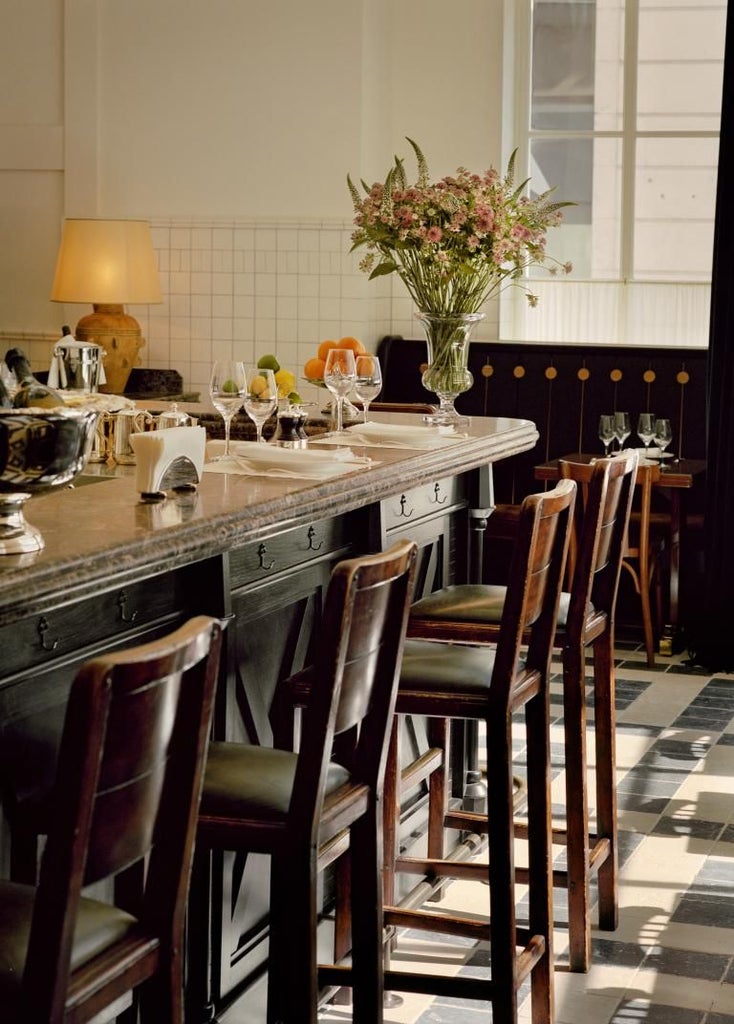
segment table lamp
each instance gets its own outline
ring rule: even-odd
[[[52,301],[76,303],[93,303],[93,312],[83,317],[76,326],[75,338],[103,346],[106,353],[104,364],[106,383],[100,390],[116,394],[123,394],[132,367],[139,363],[138,353],[144,342],[138,322],[124,311],[123,304],[161,303],[162,299],[159,280],[148,222],[139,220],[67,219],[64,224],[50,297]]]

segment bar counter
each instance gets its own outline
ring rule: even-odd
[[[136,491],[135,467],[88,466],[72,487],[33,497],[25,505],[25,518],[42,533],[46,546],[38,553],[0,557],[0,783],[6,816],[39,786],[49,785],[48,753],[36,751],[28,738],[60,730],[69,687],[79,664],[99,653],[155,639],[197,613],[215,615],[228,621],[213,727],[215,738],[270,746],[273,742],[270,710],[278,682],[308,663],[332,566],[341,558],[381,549],[402,538],[414,539],[420,548],[417,597],[447,583],[474,577],[481,562],[480,539],[493,505],[492,465],[535,446],[536,426],[528,420],[474,418],[467,438],[430,450],[351,446],[374,461],[367,468],[319,481],[205,472],[195,493],[167,493],[165,500],[147,504]],[[268,858],[248,855],[244,866],[228,853],[196,862],[190,911],[191,935],[207,935],[209,946],[189,962],[188,995],[191,1021],[210,1020],[261,973],[267,946]],[[404,810],[400,836],[420,836],[425,802],[418,796]],[[414,721],[406,756],[411,759],[428,745],[424,727]],[[8,828],[0,829],[0,872],[11,870]],[[421,417],[380,413],[383,422],[418,424]]]
[[[30,613],[39,603],[92,594],[114,576],[119,583],[139,575],[161,572],[227,551],[230,547],[269,536],[291,526],[349,512],[440,477],[468,472],[534,447],[538,436],[531,421],[476,417],[472,422],[469,438],[453,446],[427,451],[392,449],[369,449],[375,466],[346,477],[316,483],[278,479],[225,476],[205,473],[195,495],[171,497],[159,504],[142,503],[135,491],[134,468],[89,466],[82,474],[86,485],[60,489],[33,497],[25,506],[25,518],[40,530],[46,544],[42,551],[28,555],[6,556],[0,560],[0,626]],[[419,417],[385,413],[379,417],[386,422],[420,422]],[[100,483],[87,484],[90,474],[98,473]]]

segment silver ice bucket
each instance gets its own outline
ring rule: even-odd
[[[56,386],[60,389],[77,390],[89,393],[96,393],[100,384],[105,383],[103,364],[105,353],[103,347],[93,344],[74,340],[67,343],[58,343],[54,349],[54,355],[56,375]]]

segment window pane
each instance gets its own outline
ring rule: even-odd
[[[635,212],[634,276],[659,279],[694,280],[709,280],[711,272],[718,152],[718,139],[701,139],[657,138],[638,140],[637,152]]]
[[[533,139],[531,143],[531,182],[534,190],[540,192],[555,185],[557,199],[576,203],[563,211],[563,222],[560,228],[551,229],[548,236],[548,254],[561,262],[570,261],[573,265],[573,277],[619,277],[620,250],[621,142],[616,139]],[[547,270],[540,268],[534,276],[547,277]]]
[[[531,125],[536,129],[584,130],[593,127],[595,62],[595,4],[570,0],[534,0],[533,13]]]
[[[726,3],[722,0],[709,0],[692,7],[671,9],[670,4],[663,6],[650,0],[641,0],[639,25],[637,126],[639,130],[658,131],[718,130],[720,109],[726,15]]]

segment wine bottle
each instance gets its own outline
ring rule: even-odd
[[[52,408],[66,405],[63,398],[57,392],[38,381],[32,372],[27,358],[21,349],[14,348],[7,351],[5,358],[6,365],[14,374],[19,385],[13,400],[13,406],[17,408],[35,407],[40,408]]]

